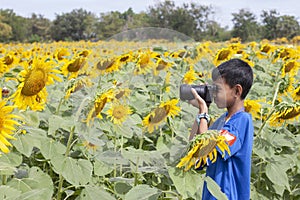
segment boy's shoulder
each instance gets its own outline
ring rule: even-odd
[[[250,120],[251,122],[252,120],[252,115],[250,113],[243,111],[241,112],[240,112],[236,114],[231,117],[231,120],[236,121],[245,121],[245,122]]]

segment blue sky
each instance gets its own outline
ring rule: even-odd
[[[92,12],[98,15],[103,12],[116,11],[125,12],[130,6],[134,12],[146,11],[148,7],[156,4],[159,0],[118,0],[41,0],[1,0],[0,9],[13,9],[15,13],[24,17],[30,17],[32,13],[41,14],[45,17],[52,20],[55,19],[55,14],[60,14],[69,12],[75,9],[83,8],[84,9]],[[300,5],[297,0],[228,0],[224,1],[218,0],[174,0],[176,6],[181,6],[185,1],[186,3],[193,2],[197,2],[202,5],[212,5],[217,13],[214,16],[214,20],[218,22],[223,26],[227,25],[231,28],[232,24],[232,13],[237,13],[240,9],[244,8],[250,11],[256,15],[258,20],[262,10],[268,10],[275,9],[282,15],[291,15],[297,17],[298,21],[300,21]]]

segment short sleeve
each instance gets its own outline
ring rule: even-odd
[[[221,129],[220,134],[224,136],[226,139],[226,141],[230,150],[230,156],[226,151],[225,153],[225,157],[224,155],[223,159],[226,160],[230,157],[236,154],[241,148],[242,144],[240,138],[239,131],[233,126],[229,124],[223,127],[223,129]],[[221,154],[223,154],[221,150],[217,147],[218,152]]]

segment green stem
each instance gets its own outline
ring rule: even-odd
[[[280,85],[282,82],[283,81],[279,81],[277,84],[275,92],[273,97],[271,110],[269,112],[266,119],[263,123],[259,129],[257,133],[258,136],[268,121],[269,119],[275,111],[275,102],[277,98],[278,93]]]
[[[58,114],[63,101],[63,97],[64,98],[63,96],[60,100],[57,108],[55,114]]]
[[[258,131],[256,135],[259,135],[268,121],[269,119],[275,111],[275,110],[273,107],[272,109],[269,113],[266,119],[261,126]]]
[[[67,158],[69,154],[71,149],[73,137],[74,136],[75,126],[73,126],[70,131],[69,137],[68,139],[67,146],[65,154],[65,156],[63,157]],[[60,175],[59,173],[59,182],[58,189],[57,200],[61,200],[62,195],[63,191],[62,189],[64,178],[61,173]]]
[[[134,176],[134,186],[138,185],[138,169],[139,161],[139,157],[137,157],[136,166]]]
[[[2,185],[6,185],[7,181],[7,176],[6,175],[2,175]]]

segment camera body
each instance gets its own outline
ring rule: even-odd
[[[180,99],[185,101],[186,100],[190,100],[194,99],[194,95],[192,93],[191,88],[194,88],[200,97],[208,104],[212,103],[214,95],[216,94],[216,91],[217,89],[215,85],[193,85],[184,84],[180,85]]]

